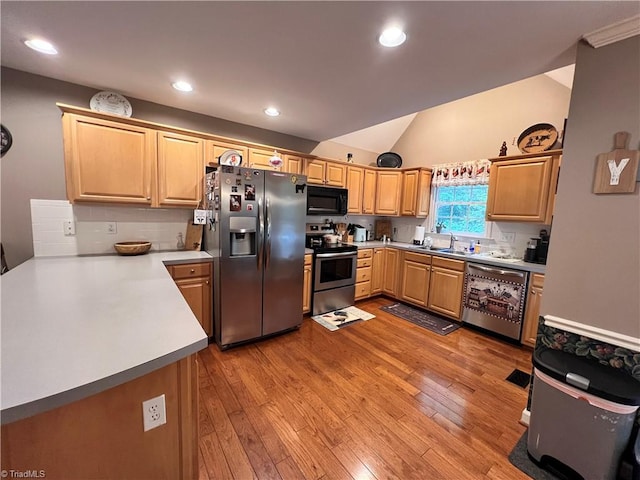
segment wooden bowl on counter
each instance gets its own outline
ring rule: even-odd
[[[150,249],[152,244],[151,242],[131,241],[129,242],[123,242],[115,243],[114,246],[115,249],[119,255],[139,255],[147,253]]]

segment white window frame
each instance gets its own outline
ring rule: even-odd
[[[443,187],[472,186],[472,185],[441,185],[431,187],[431,197],[429,217],[430,217],[429,224],[429,230],[436,233],[437,213],[438,206],[437,201],[437,197],[438,189]],[[481,239],[490,239],[492,235],[493,222],[485,220],[485,225],[484,232],[480,234],[472,232],[451,232],[450,225],[447,224],[447,227],[440,233],[445,234],[452,233],[457,236],[470,237]],[[477,202],[463,202],[466,204],[473,204]]]

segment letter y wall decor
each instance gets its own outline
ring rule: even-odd
[[[638,174],[638,167],[640,156],[640,151],[636,150],[628,150],[629,132],[617,132],[614,137],[614,150],[608,153],[599,154],[597,157],[594,182],[593,187],[593,193],[599,194],[616,193],[634,193]]]

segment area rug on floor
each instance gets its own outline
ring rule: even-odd
[[[440,335],[446,335],[460,328],[460,324],[455,323],[440,317],[428,313],[411,307],[401,303],[396,303],[389,305],[380,307],[381,309],[398,317],[409,321]]]
[[[334,331],[357,322],[369,320],[376,317],[374,315],[352,306],[319,315],[310,317],[315,321],[329,330]]]
[[[544,469],[534,462],[527,452],[527,441],[528,429],[522,436],[509,455],[508,460],[517,468],[528,475],[535,480],[561,480],[567,477],[561,476],[557,476]]]

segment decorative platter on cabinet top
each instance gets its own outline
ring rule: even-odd
[[[115,92],[106,91],[102,91],[93,96],[90,101],[90,106],[91,110],[123,116],[127,117],[131,117],[132,113],[132,108],[130,102],[123,96]]]
[[[227,150],[219,157],[219,161],[220,165],[240,166],[243,160],[242,155],[239,151],[235,150]]]
[[[376,163],[378,167],[399,168],[402,164],[402,159],[400,155],[396,153],[392,152],[386,152],[381,154],[377,157],[377,161]]]
[[[541,123],[532,126],[523,131],[518,138],[518,147],[522,153],[535,153],[545,151],[551,149],[558,139],[558,133],[553,125],[545,123]]]

